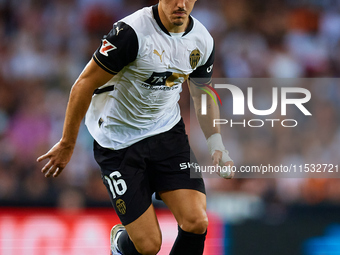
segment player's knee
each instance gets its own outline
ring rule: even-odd
[[[154,255],[158,253],[161,247],[161,243],[162,241],[160,236],[159,237],[155,237],[153,238],[147,237],[143,238],[143,240],[139,240],[135,245],[138,252],[144,255]]]
[[[206,232],[208,225],[208,218],[206,214],[207,213],[203,213],[199,215],[192,215],[183,220],[183,221],[181,225],[182,230],[186,231],[187,232],[198,234],[202,234]]]

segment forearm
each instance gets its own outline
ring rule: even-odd
[[[219,126],[215,126],[213,125],[214,119],[219,119],[220,114],[218,105],[216,105],[213,99],[209,96],[207,98],[206,110],[206,114],[202,115],[201,95],[206,93],[201,90],[196,89],[198,88],[194,88],[190,90],[193,99],[195,111],[198,121],[203,132],[207,140],[211,135],[212,135],[216,133],[220,133],[220,128]]]
[[[76,142],[81,122],[84,117],[91,102],[92,96],[95,89],[103,85],[113,77],[113,76],[102,69],[92,60],[91,60],[80,75],[76,82],[72,87],[66,111],[62,136],[61,140],[54,145],[47,153],[39,157],[37,160],[39,162],[46,159],[49,159],[48,163],[40,170],[45,174],[45,178],[53,175],[53,177],[57,177],[67,165],[71,158]]]
[[[82,119],[83,119],[90,104],[93,92],[92,88],[86,87],[86,80],[78,79],[76,83],[73,86],[70,93],[69,102],[68,101],[65,117],[62,137],[60,142],[66,145],[74,147],[75,146],[78,134]]]
[[[74,146],[76,142],[81,122],[85,115],[88,109],[91,102],[92,97],[94,90],[103,85],[114,76],[101,69],[92,59],[80,75],[72,87],[70,94],[69,100],[66,111],[65,117],[62,137],[60,142],[65,145],[70,146]]]
[[[230,158],[229,153],[225,148],[220,133],[220,126],[214,126],[214,119],[220,119],[219,107],[218,106],[211,97],[207,97],[206,110],[206,114],[203,115],[201,111],[201,105],[203,90],[194,87],[190,87],[190,92],[193,99],[196,115],[202,130],[207,140],[207,144],[209,152],[212,157],[213,163],[214,165],[218,165],[223,167],[228,166],[233,166],[233,160]],[[234,173],[230,171],[230,168],[227,168],[227,171],[220,172],[218,173],[221,177],[229,179],[234,177]]]
[[[208,138],[212,135],[216,133],[220,133],[220,128],[218,125],[214,126],[213,123],[214,123],[214,119],[219,119],[220,114],[219,112],[219,108],[213,101],[210,97],[208,98],[207,99],[207,111],[206,115],[202,115],[201,112],[201,103],[196,103],[200,105],[195,106],[196,115],[199,123],[204,134],[206,138]]]

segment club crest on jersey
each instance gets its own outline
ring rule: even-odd
[[[99,52],[105,56],[108,56],[108,52],[113,50],[117,49],[117,47],[110,43],[107,39],[103,39],[102,41],[102,45]]]
[[[201,54],[199,50],[197,49],[193,50],[190,54],[190,64],[193,70],[194,69],[195,69],[198,64],[199,61],[201,57]]]

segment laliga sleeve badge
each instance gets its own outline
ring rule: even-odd
[[[99,52],[103,55],[106,56],[108,56],[108,52],[113,50],[117,49],[117,47],[110,43],[107,39],[103,39],[102,41],[102,45]]]

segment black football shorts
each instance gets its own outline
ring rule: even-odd
[[[190,148],[182,119],[171,130],[142,140],[126,148],[118,150],[113,150],[101,147],[95,140],[94,145],[94,155],[97,162],[100,165],[103,181],[109,192],[112,204],[123,225],[127,225],[135,220],[145,212],[152,203],[152,196],[155,191],[158,199],[158,192],[179,189],[190,189],[199,191],[205,194],[205,186],[202,178],[190,178],[190,170],[194,160],[190,152]]]

